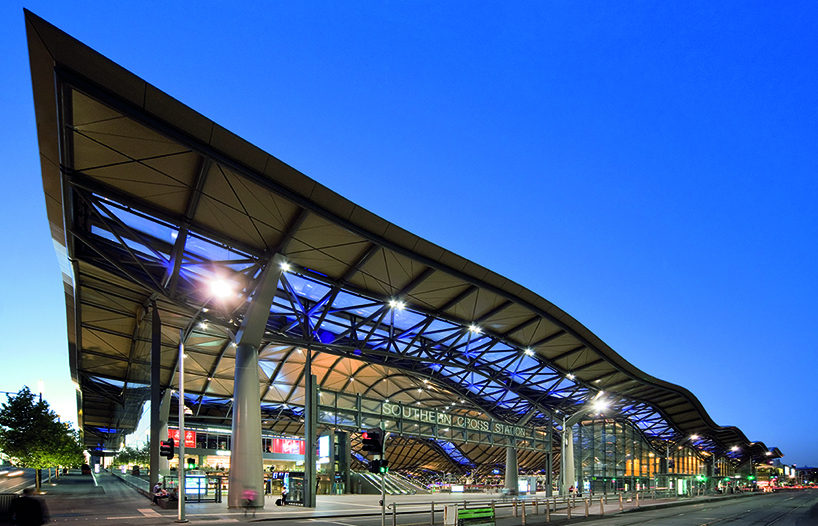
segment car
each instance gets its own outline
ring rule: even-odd
[[[92,473],[91,468],[88,464],[82,464],[81,469],[81,473],[84,474],[90,474]]]

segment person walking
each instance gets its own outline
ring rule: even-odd
[[[48,515],[47,508],[41,500],[33,497],[33,488],[24,488],[22,496],[12,501],[9,512],[9,514],[14,520],[15,524],[23,526],[40,526],[48,521]]]
[[[252,507],[253,513],[254,518],[256,514],[256,510],[254,504],[257,496],[257,492],[250,488],[246,488],[242,494],[242,498],[245,503],[245,508],[244,515],[246,518],[248,509]]]

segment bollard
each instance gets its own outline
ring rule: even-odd
[[[639,507],[639,493],[637,492],[635,497],[636,507]]]
[[[435,526],[435,506],[434,500],[432,500],[431,505],[431,526]]]
[[[571,519],[571,509],[570,502],[569,504],[566,508],[567,514],[567,519]]]
[[[537,515],[539,514],[538,507],[538,501],[535,497],[534,502],[534,514]]]
[[[491,503],[492,515],[495,515],[496,517],[495,508],[495,503],[494,499],[491,499]]]
[[[392,503],[392,526],[397,526],[396,514],[397,504],[398,503]]]
[[[576,507],[576,494],[575,492],[572,496],[571,501],[572,499],[571,507]]]
[[[586,498],[584,504],[585,504],[584,509],[585,517],[588,517],[589,515],[589,499]]]
[[[600,499],[600,515],[603,516],[605,515],[604,504],[604,497]]]
[[[656,500],[656,490],[654,489],[652,493],[652,499],[655,500]]]
[[[517,509],[517,498],[515,497],[512,502],[513,512],[513,517],[517,517],[518,516]]]
[[[521,523],[522,525],[526,525],[526,505],[525,500],[522,500],[521,503],[522,516]]]
[[[623,506],[623,498],[622,493],[619,493],[619,510],[622,511],[623,511],[624,507]]]
[[[607,503],[607,494],[606,492],[603,496],[604,502],[606,505]]]
[[[546,522],[551,522],[551,512],[549,503],[546,500]]]

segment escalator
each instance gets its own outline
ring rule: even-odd
[[[383,480],[384,484],[385,493],[389,495],[408,495],[429,492],[412,483],[403,477],[391,473],[385,475]],[[365,494],[381,494],[381,476],[379,475],[367,472],[353,472],[353,485],[360,481],[360,493]]]

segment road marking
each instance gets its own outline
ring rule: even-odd
[[[143,516],[148,517],[161,517],[162,515],[150,508],[146,508],[148,509],[138,509],[136,510],[143,514]]]
[[[351,506],[369,507],[371,508],[373,507],[380,508],[380,505],[361,504],[351,503],[344,503],[344,505]]]

